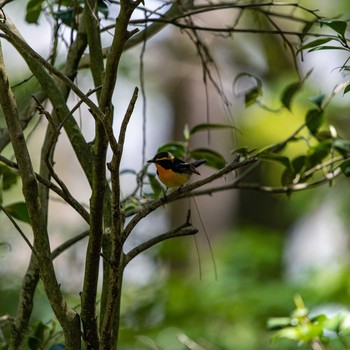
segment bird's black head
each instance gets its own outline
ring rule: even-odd
[[[161,153],[157,153],[152,159],[147,161],[149,163],[159,163],[157,164],[164,162],[171,162],[175,159],[174,155],[169,152],[159,152]]]

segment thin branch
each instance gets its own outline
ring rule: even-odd
[[[109,104],[105,105],[101,103],[101,96],[104,90],[103,83],[104,65],[102,53],[101,38],[99,31],[99,22],[97,14],[97,0],[86,0],[83,13],[83,20],[85,23],[91,60],[90,71],[95,86],[103,86],[97,93],[100,108],[104,112],[104,116],[95,113],[95,137],[93,149],[92,170],[92,192],[90,200],[90,235],[86,252],[84,278],[83,290],[81,294],[81,318],[83,326],[83,336],[86,344],[92,349],[99,349],[99,339],[96,306],[96,298],[97,300],[100,260],[100,254],[102,245],[104,217],[104,205],[106,193],[106,157],[108,144],[102,120],[107,119],[106,113],[106,108]]]
[[[199,180],[193,183],[182,186],[172,192],[168,195],[156,200],[155,200],[144,207],[132,218],[125,228],[123,232],[123,240],[125,241],[132,231],[134,227],[138,224],[141,219],[161,206],[167,203],[175,200],[181,198],[185,198],[188,193],[195,189],[205,185],[237,169],[248,165],[256,162],[259,159],[256,157],[252,157],[239,162],[238,157],[231,163],[219,171],[201,180]]]
[[[119,134],[118,143],[119,145],[123,146],[124,144],[126,134],[126,130],[133,112],[138,96],[138,93],[139,89],[135,87],[132,97],[130,101],[121,126]]]
[[[120,164],[123,150],[127,127],[131,118],[138,95],[138,88],[136,87],[130,101],[126,112],[122,121],[117,142],[108,119],[104,120],[107,136],[111,146],[113,154],[112,160],[108,165],[111,175],[112,196],[111,207],[112,216],[111,239],[111,245],[109,277],[109,282],[107,294],[106,308],[101,325],[101,349],[109,349],[111,342],[113,336],[117,342],[119,327],[121,289],[124,266],[123,260],[124,256],[122,249],[122,230],[124,226],[125,219],[125,215],[121,205],[120,170]]]
[[[140,244],[131,250],[126,254],[124,262],[124,267],[134,258],[141,253],[163,241],[177,237],[183,236],[194,235],[199,231],[190,224],[186,223],[174,229],[150,239]]]
[[[72,238],[66,241],[53,250],[51,254],[52,259],[54,259],[56,258],[62,253],[71,247],[78,242],[85,238],[89,235],[89,230],[86,230],[84,231]]]
[[[102,111],[87,97],[85,93],[80,90],[76,84],[64,74],[59,70],[54,67],[41,56],[34,50],[18,35],[13,31],[12,23],[7,19],[6,23],[0,23],[0,29],[6,34],[7,34],[10,41],[13,45],[20,53],[24,51],[27,54],[33,58],[50,72],[61,80],[93,111],[95,115],[99,116],[103,116]]]
[[[17,223],[13,218],[11,214],[8,212],[6,208],[0,205],[0,210],[3,211],[8,218],[14,226],[15,228],[16,229],[27,244],[33,253],[36,254],[33,246],[30,241],[25,234],[21,229]]]
[[[60,188],[50,181],[44,178],[39,174],[35,172],[35,177],[39,182],[47,187],[57,194],[60,197],[68,204],[77,211],[86,222],[89,222],[89,214],[86,210],[83,205],[78,202],[75,198],[71,196],[67,196]],[[14,169],[18,170],[18,166],[17,163],[12,161],[1,155],[0,156],[0,162],[1,162]]]
[[[245,183],[238,181],[234,181],[229,184],[196,191],[186,194],[182,197],[198,196],[205,195],[212,195],[213,193],[225,191],[234,189],[245,190],[254,190],[256,191],[274,194],[289,194],[314,188],[328,183],[338,177],[342,172],[340,168],[338,168],[331,172],[327,173],[325,177],[319,180],[313,182],[307,183],[299,183],[281,187],[277,187],[262,185],[258,183]]]

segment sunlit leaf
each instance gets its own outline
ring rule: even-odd
[[[42,5],[44,1],[45,0],[29,0],[26,7],[26,11],[25,20],[29,23],[37,24],[38,22],[38,20],[42,11]]]
[[[262,94],[262,90],[261,90],[257,87],[255,87],[245,92],[245,106],[248,107],[255,103],[257,100]]]
[[[324,19],[320,20],[320,25],[321,27],[324,25],[328,26],[342,36],[344,36],[347,28],[347,23],[346,21],[336,20],[335,20]]]
[[[4,207],[9,214],[14,218],[26,223],[31,224],[31,223],[28,211],[27,206],[25,202],[17,202],[12,204],[11,204]]]
[[[190,152],[191,158],[196,159],[194,160],[205,159],[208,161],[205,164],[210,167],[217,169],[222,169],[226,164],[226,162],[223,156],[217,152],[209,149],[203,148],[197,148],[199,149],[195,149]]]
[[[323,110],[319,109],[312,109],[310,110],[309,110],[305,118],[306,125],[309,130],[311,134],[315,134],[317,131],[322,125],[324,121],[324,115]]]
[[[283,328],[291,325],[292,320],[291,317],[276,317],[272,318],[269,318],[267,324],[267,328],[270,329],[274,329]]]
[[[234,126],[226,124],[213,124],[207,123],[209,124],[201,124],[195,125],[192,129],[191,127],[190,134],[192,135],[198,132],[205,131],[230,128],[229,129],[235,128],[234,127]]]
[[[299,340],[305,343],[308,343],[315,339],[318,339],[319,336],[322,335],[323,331],[324,331],[322,323],[315,323],[317,324],[312,323],[308,323],[306,324],[302,324],[297,327],[296,328]]]
[[[273,335],[272,340],[275,341],[278,339],[285,339],[296,340],[296,341],[300,340],[299,337],[298,332],[295,327],[287,327],[280,330]]]
[[[158,147],[157,153],[162,152],[170,152],[177,157],[183,159],[185,156],[185,148],[184,143],[180,142],[170,142],[166,144],[165,144],[159,148]]]

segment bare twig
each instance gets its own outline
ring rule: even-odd
[[[53,250],[51,254],[52,258],[53,259],[57,258],[59,255],[68,249],[81,240],[85,238],[89,235],[89,230],[86,230],[84,231],[72,238],[66,241]]]
[[[95,115],[99,116],[103,115],[102,111],[87,97],[85,93],[80,90],[76,84],[64,74],[59,70],[54,67],[41,56],[34,50],[18,35],[13,30],[12,25],[9,24],[9,19],[7,19],[6,23],[0,23],[0,29],[6,34],[13,45],[20,53],[24,52],[32,57],[44,67],[52,74],[56,76],[61,80],[93,111]]]
[[[142,243],[128,252],[125,257],[124,262],[124,267],[134,258],[141,253],[161,242],[175,237],[193,235],[197,233],[198,229],[194,228],[191,224],[186,222],[186,223],[176,228],[165,233],[161,234]]]
[[[38,181],[50,189],[63,199],[63,200],[78,212],[86,222],[89,222],[89,214],[84,207],[84,206],[79,203],[74,197],[70,196],[66,196],[62,189],[61,189],[49,180],[45,179],[39,174],[35,173],[35,176]],[[0,156],[0,162],[1,162],[14,169],[18,169],[18,165],[14,162],[1,155]]]
[[[258,183],[246,183],[238,181],[234,181],[229,184],[196,191],[183,195],[183,197],[194,196],[207,195],[211,195],[216,192],[220,192],[234,189],[245,190],[254,190],[256,191],[274,194],[290,194],[294,192],[302,191],[314,188],[320,186],[333,180],[338,177],[342,173],[340,168],[338,168],[333,171],[327,173],[325,177],[319,180],[313,182],[307,183],[299,183],[281,187],[277,187],[262,185]]]
[[[30,241],[11,215],[6,208],[0,205],[0,208],[5,214],[14,226],[15,228],[16,229],[27,244],[33,253],[36,254],[33,246]]]

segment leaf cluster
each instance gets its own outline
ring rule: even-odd
[[[311,315],[309,311],[305,306],[300,294],[295,297],[295,302],[296,308],[289,317],[283,317],[271,318],[268,320],[267,327],[272,330],[277,330],[271,339],[275,343],[282,339],[290,339],[300,345],[303,344],[308,345],[313,349],[332,349],[331,344],[340,339],[341,349],[348,349],[349,334],[350,334],[349,322],[350,314],[347,312],[340,312],[330,317],[322,313]]]

